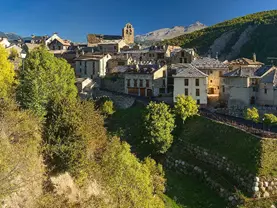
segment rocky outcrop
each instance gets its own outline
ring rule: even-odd
[[[210,48],[210,50],[212,57],[216,57],[217,53],[219,54],[217,55],[221,55],[221,51],[222,53],[225,49],[228,43],[231,39],[233,35],[236,32],[234,31],[229,31],[225,33],[224,33],[218,38],[216,39]]]
[[[231,52],[226,56],[227,61],[228,60],[232,60],[232,59],[237,57],[240,53],[240,50],[244,44],[246,44],[251,38],[252,33],[254,32],[257,27],[258,26],[249,25],[245,30],[240,36],[238,40],[232,48]]]

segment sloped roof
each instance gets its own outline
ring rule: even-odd
[[[172,70],[176,70],[176,74],[172,76],[175,77],[185,77],[190,78],[207,77],[208,75],[199,70],[194,66],[191,64],[186,64],[182,63],[180,64],[172,64],[171,67]]]
[[[55,40],[56,40],[62,44],[62,45],[66,46],[70,46],[71,45],[69,41],[68,40],[64,40],[60,38],[55,38],[52,42]]]
[[[196,67],[196,68],[201,70],[202,69],[227,69],[229,68],[228,65],[222,62],[217,59],[208,57],[201,57],[193,61],[192,62],[191,64]]]
[[[264,65],[264,63],[256,61],[251,60],[253,59],[244,58],[241,58],[234,60],[229,63],[229,64],[234,65],[238,65],[236,64],[243,65]]]
[[[125,73],[132,74],[152,74],[154,73],[161,68],[159,65],[155,64],[150,65],[150,64],[148,65],[128,65],[126,70]]]
[[[272,83],[275,87],[277,84],[277,70],[275,67],[275,69],[267,74],[263,77],[262,76],[261,83]]]
[[[227,73],[222,76],[226,77],[242,77],[259,78],[263,76],[264,74],[270,70],[271,70],[272,66],[265,66],[261,67],[257,67],[253,68],[247,67],[244,68],[242,67]]]
[[[88,54],[84,54],[86,55],[82,55],[75,59],[75,61],[77,61],[84,60],[82,61],[88,60],[86,61],[91,60],[100,60],[106,56],[104,55],[100,55]]]

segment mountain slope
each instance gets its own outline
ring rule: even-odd
[[[12,41],[13,40],[18,40],[23,38],[15,33],[6,33],[6,35],[8,38],[8,39]]]
[[[220,23],[210,27],[174,38],[169,40],[165,40],[163,43],[167,44],[178,45],[185,47],[191,47],[196,48],[198,53],[201,55],[206,55],[210,51],[214,56],[218,51],[220,59],[232,59],[243,56],[246,57],[252,57],[252,53],[256,53],[259,60],[266,62],[268,57],[277,56],[277,47],[275,47],[277,40],[277,10],[272,10],[270,11],[266,11],[244,16]]]
[[[153,41],[157,41],[174,38],[175,37],[185,34],[193,32],[197,30],[200,30],[207,27],[207,26],[199,22],[197,22],[195,23],[190,25],[186,27],[182,26],[176,26],[172,28],[165,28],[153,31],[148,33],[144,35],[138,35],[135,37],[136,41],[136,42]]]

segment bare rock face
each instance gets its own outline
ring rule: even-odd
[[[105,195],[104,192],[101,187],[97,182],[96,180],[90,181],[88,181],[86,186],[82,188],[78,187],[68,172],[64,173],[64,174],[53,177],[50,178],[50,182],[53,188],[53,193],[54,193],[59,196],[61,196],[65,198],[70,202],[68,203],[76,203],[88,200],[92,197],[97,197],[101,198]]]
[[[173,38],[186,34],[199,30],[206,28],[207,26],[197,21],[195,23],[185,27],[186,26],[175,26],[171,28],[165,28],[153,31],[143,35],[137,35],[135,38],[137,42],[152,41],[159,41]]]
[[[218,52],[219,56],[221,53],[225,48],[230,40],[231,40],[232,36],[235,32],[233,31],[229,31],[225,33],[224,33],[218,38],[216,39],[210,48],[212,57],[215,57]]]
[[[226,59],[230,60],[239,55],[240,51],[240,50],[244,44],[245,44],[250,40],[251,36],[252,33],[254,32],[257,27],[258,26],[254,26],[250,25],[251,26],[248,26],[245,30],[240,36],[238,40],[232,48],[231,52],[226,56]]]
[[[56,177],[51,177],[50,180],[54,188],[54,193],[58,194],[57,195],[66,197],[69,201],[73,203],[78,201],[80,198],[80,191],[79,189],[74,182],[72,177],[68,174],[70,173],[65,173]]]

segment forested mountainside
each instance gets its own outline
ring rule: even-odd
[[[251,57],[254,52],[257,54],[258,60],[267,62],[267,57],[277,56],[277,48],[274,46],[277,41],[277,10],[271,10],[248,15],[223,22],[192,33],[183,35],[169,40],[165,40],[163,43],[167,44],[178,45],[188,48],[195,48],[200,55],[205,55],[209,52],[214,56],[218,53],[220,59],[233,59],[239,57]]]

